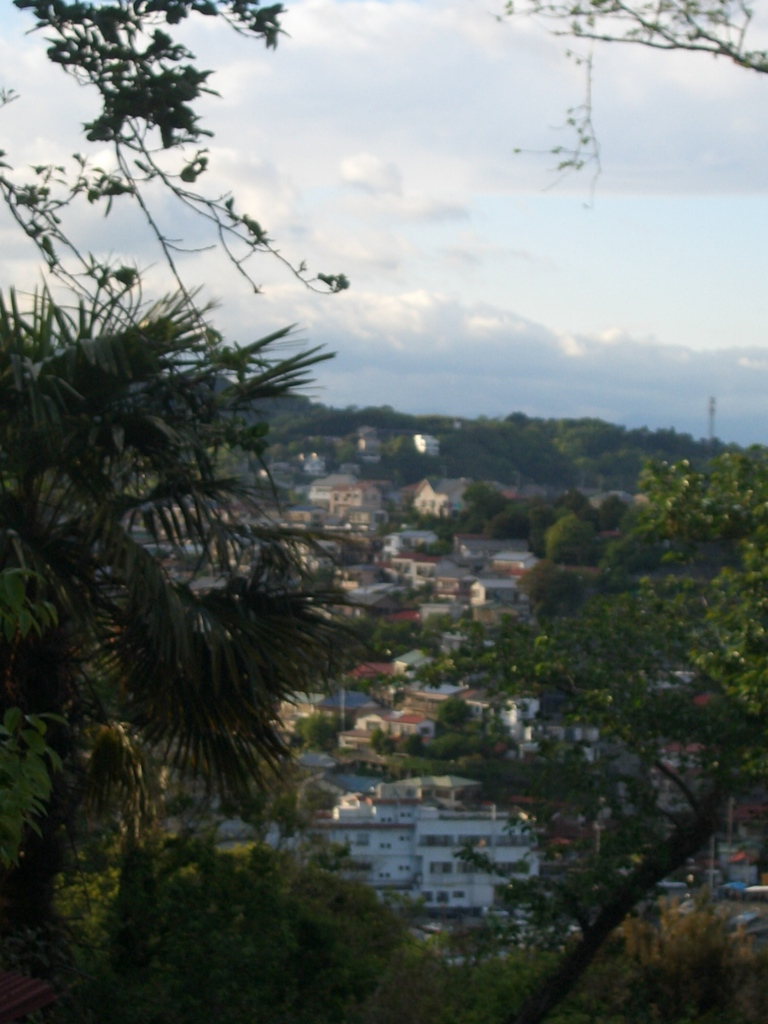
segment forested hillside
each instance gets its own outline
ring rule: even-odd
[[[698,440],[674,430],[630,429],[596,419],[536,419],[517,412],[503,418],[469,420],[437,415],[411,415],[398,412],[389,406],[337,409],[299,398],[276,409],[270,419],[271,454],[274,459],[290,458],[310,449],[328,458],[329,464],[355,460],[357,432],[363,426],[375,428],[380,442],[381,461],[362,465],[363,476],[392,478],[398,484],[409,484],[429,475],[492,480],[507,484],[536,484],[563,489],[572,486],[633,490],[644,462],[649,459],[672,461],[687,459],[696,466],[727,448],[721,441]],[[438,457],[417,454],[412,438],[415,433],[431,434],[441,442]]]

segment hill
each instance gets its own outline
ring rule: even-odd
[[[436,415],[413,415],[399,412],[388,406],[339,409],[299,398],[270,412],[270,459],[292,461],[304,453],[314,452],[325,457],[329,472],[336,470],[341,463],[359,461],[358,440],[361,427],[374,429],[379,462],[361,462],[360,473],[364,478],[385,477],[403,486],[428,476],[469,477],[475,480],[494,480],[503,484],[534,485],[560,490],[575,486],[583,488],[635,490],[640,470],[648,459],[671,461],[687,459],[695,466],[732,447],[717,440],[695,440],[691,435],[673,430],[630,429],[595,419],[541,419],[514,412],[502,419],[465,419]],[[414,448],[414,434],[431,434],[441,443],[439,456],[420,455]]]

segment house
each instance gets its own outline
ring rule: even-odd
[[[467,568],[449,559],[443,559],[436,565],[434,580],[435,584],[434,597],[438,601],[460,602],[469,600],[472,583],[478,578]]]
[[[529,605],[529,600],[527,595],[519,589],[519,583],[516,578],[508,577],[482,577],[475,580],[470,586],[470,602],[472,606],[481,606],[491,602],[510,607],[524,607],[527,612]]]
[[[324,457],[320,456],[317,453],[313,452],[308,455],[300,455],[299,458],[304,473],[314,476],[321,476],[326,473],[326,461]]]
[[[506,550],[510,550],[513,546],[510,540],[493,539],[479,534],[455,533],[453,540],[453,554],[462,559],[474,561],[485,561],[490,559],[495,555]],[[525,545],[523,550],[527,550],[527,544],[520,542]]]
[[[307,573],[316,574],[321,571],[332,572],[341,553],[339,543],[325,538],[321,540],[316,540],[310,544],[297,544],[298,551],[302,566]]]
[[[331,487],[328,500],[328,507],[331,514],[346,518],[352,509],[362,509],[377,510],[381,508],[382,502],[382,496],[379,487],[372,481],[355,481],[351,483],[337,483]]]
[[[380,731],[393,739],[401,739],[413,736],[419,736],[425,744],[435,736],[435,721],[424,715],[401,710],[389,711],[383,709],[361,715],[357,720],[354,729],[339,733],[339,746],[348,749],[360,749],[370,745],[372,733]]]
[[[419,612],[421,621],[425,623],[434,618],[442,618],[447,616],[453,621],[460,619],[465,610],[465,606],[457,602],[445,603],[447,602],[425,602],[419,604]]]
[[[378,784],[375,796],[350,795],[341,798],[331,812],[320,812],[313,820],[312,831],[328,841],[348,847],[351,863],[346,874],[379,890],[394,890],[422,899],[428,909],[462,913],[477,912],[494,904],[496,889],[503,877],[515,874],[528,877],[538,874],[539,867],[534,838],[521,820],[493,808],[473,811],[448,809],[420,796],[408,797],[400,794],[410,790],[416,794],[430,789],[421,778],[396,784],[395,795],[389,796],[388,784]],[[462,851],[479,851],[495,866],[492,872],[461,858]],[[471,786],[473,780],[459,780]]]
[[[391,676],[395,674],[395,666],[390,662],[365,662],[357,666],[346,673],[347,677],[353,679],[375,679],[381,676]]]
[[[377,788],[377,793],[380,797],[402,799],[415,799],[421,802],[433,802],[447,809],[464,809],[466,802],[477,804],[481,785],[478,781],[453,775],[427,776],[414,777],[389,783],[381,783]]]
[[[381,455],[380,451],[381,445],[376,428],[368,426],[362,426],[358,428],[357,449],[362,462],[377,463],[381,460]]]
[[[438,439],[431,435],[425,434],[417,434],[413,436],[414,446],[417,452],[429,456],[438,456],[440,451],[440,444]]]
[[[286,508],[285,515],[285,519],[289,524],[304,526],[311,529],[317,529],[323,526],[327,514],[327,510],[315,505],[297,505]]]
[[[314,480],[309,489],[308,496],[310,504],[318,505],[326,509],[330,508],[331,495],[334,488],[351,487],[356,483],[356,477],[351,474],[343,474],[339,473]]]
[[[342,610],[354,617],[360,617],[367,613],[377,615],[386,615],[396,611],[400,604],[400,600],[395,587],[387,583],[377,583],[368,586],[358,587],[346,592],[347,606]]]
[[[438,541],[438,535],[430,530],[403,530],[390,534],[385,537],[382,552],[385,559],[397,556],[406,551],[416,551],[422,548],[426,548]]]
[[[348,510],[344,517],[349,526],[356,530],[369,531],[377,530],[381,524],[386,523],[388,516],[387,512],[383,508],[363,507],[353,507]]]
[[[535,566],[539,560],[532,552],[526,550],[506,549],[490,556],[490,569],[495,572],[506,573],[510,575],[525,573]]]
[[[338,716],[340,719],[351,718],[356,721],[368,714],[374,714],[382,710],[382,705],[365,693],[344,688],[327,696],[321,701],[315,704],[314,708],[315,712]]]
[[[422,651],[418,649],[415,649],[394,658],[393,663],[395,667],[395,673],[399,675],[411,674],[420,668],[431,663],[433,659]]]
[[[427,478],[421,481],[414,494],[413,506],[420,514],[447,517],[463,510],[463,495],[467,487],[472,482],[467,478],[454,479],[444,478],[433,486]]]
[[[421,712],[430,715],[435,715],[443,703],[450,698],[459,697],[466,691],[467,687],[454,684],[444,683],[436,687],[428,687],[424,688],[412,687],[407,688],[405,698],[405,706],[408,710]]]
[[[435,555],[427,555],[420,552],[405,552],[389,559],[389,566],[400,582],[415,589],[422,587],[428,582],[434,580],[437,566],[440,561],[440,557]]]

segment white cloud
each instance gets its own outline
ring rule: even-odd
[[[383,193],[398,196],[402,195],[402,177],[398,168],[393,163],[386,163],[379,158],[369,153],[360,153],[356,155],[344,158],[341,162],[341,177],[344,182],[361,188],[372,193]]]
[[[525,411],[544,415],[600,415],[619,421],[706,430],[705,400],[715,394],[722,435],[747,441],[768,438],[761,386],[768,301],[763,281],[768,214],[764,143],[768,135],[768,78],[693,55],[655,54],[627,47],[597,49],[593,111],[605,165],[593,211],[582,210],[588,185],[578,176],[545,194],[552,156],[513,155],[514,147],[546,151],[568,139],[553,128],[582,97],[581,71],[562,59],[563,46],[528,22],[498,24],[484,0],[297,0],[286,17],[287,36],[274,53],[236,37],[214,22],[180,27],[203,66],[219,68],[211,83],[223,96],[204,101],[206,124],[216,130],[207,183],[213,193],[234,189],[241,207],[265,225],[288,260],[352,278],[352,291],[329,299],[306,293],[274,259],[259,257],[251,266],[267,293],[256,300],[223,262],[203,253],[181,258],[191,277],[224,303],[219,319],[230,335],[246,341],[284,323],[301,323],[308,341],[325,341],[340,357],[322,370],[325,400],[340,404],[373,402],[467,414]],[[82,146],[77,126],[93,114],[94,100],[46,62],[42,37],[13,35],[23,17],[5,12],[0,35],[1,85],[18,87],[23,97],[0,112],[0,144],[18,165],[63,158]],[[134,214],[118,214],[105,222],[92,210],[74,222],[86,244],[134,256],[141,265],[159,263],[159,253]],[[0,284],[38,279],[30,251],[0,210]],[[202,242],[203,234],[174,207],[158,200],[158,211],[170,232]]]

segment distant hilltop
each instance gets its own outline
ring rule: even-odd
[[[280,401],[268,410],[270,424],[268,461],[309,472],[320,467],[323,473],[352,472],[362,479],[386,478],[403,487],[429,477],[465,478],[494,481],[523,491],[531,488],[636,491],[639,473],[647,460],[679,461],[686,458],[694,465],[702,465],[712,456],[737,447],[715,440],[701,439],[670,429],[630,429],[596,419],[541,419],[514,412],[505,417],[470,419],[438,415],[413,415],[399,412],[388,406],[340,409],[302,398]]]

